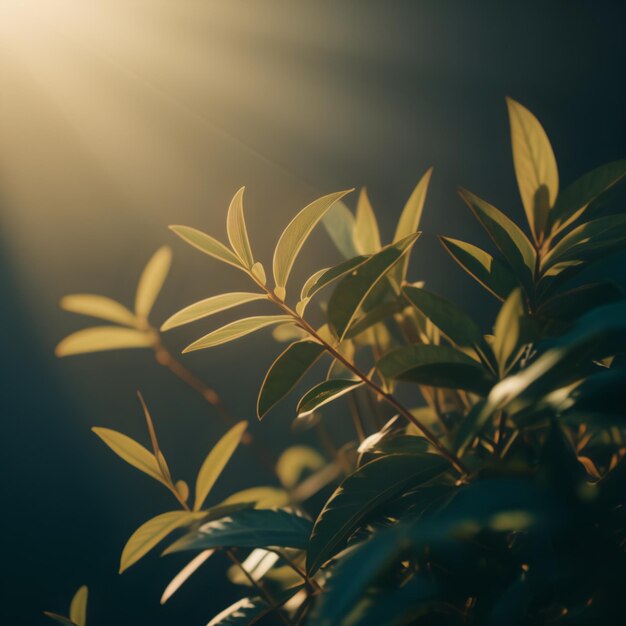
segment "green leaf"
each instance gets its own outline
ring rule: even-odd
[[[244,266],[248,268],[252,268],[254,264],[254,260],[249,241],[243,210],[243,200],[244,186],[237,191],[230,204],[227,216],[227,234],[232,247]]]
[[[186,324],[240,305],[254,301],[267,299],[266,294],[243,292],[232,292],[218,295],[207,298],[186,307],[176,313],[166,320],[161,327],[161,331],[166,331],[179,326]]]
[[[289,547],[304,550],[313,525],[309,520],[283,510],[257,509],[246,509],[206,523],[196,530],[182,537],[167,549],[163,554],[191,550],[201,550],[218,547],[246,547],[250,548],[265,547]]]
[[[495,323],[494,332],[493,352],[499,365],[501,376],[504,376],[512,364],[511,359],[517,355],[519,351],[520,345],[523,340],[523,318],[525,310],[521,289],[517,288],[509,296],[502,306]]]
[[[66,311],[98,318],[124,325],[134,327],[137,323],[137,319],[131,311],[118,302],[110,298],[98,295],[86,294],[74,294],[63,297],[60,302],[60,307]]]
[[[52,612],[44,611],[44,615],[49,618],[55,621],[63,626],[79,626],[73,622],[69,619],[61,615]]]
[[[135,302],[135,312],[138,317],[144,319],[148,317],[165,281],[170,269],[172,256],[171,249],[167,246],[163,246],[152,256],[142,273],[137,288]]]
[[[238,446],[245,431],[248,425],[247,421],[241,421],[234,426],[224,435],[220,439],[207,456],[200,469],[196,481],[195,491],[194,512],[201,509],[207,496]]]
[[[225,499],[221,504],[222,506],[235,504],[246,503],[254,504],[254,508],[261,509],[268,509],[284,507],[288,505],[290,501],[289,494],[283,489],[277,487],[267,486],[261,486],[244,489],[233,494]]]
[[[375,459],[363,465],[343,481],[326,503],[315,523],[307,551],[307,571],[311,576],[343,546],[348,538],[378,507],[407,490],[429,482],[449,469],[449,462],[435,455],[408,455],[394,454]]]
[[[152,338],[148,333],[134,329],[111,326],[101,326],[84,329],[76,332],[63,339],[55,348],[55,355],[60,357],[111,350],[133,348],[147,348],[152,346]]]
[[[156,458],[153,454],[141,445],[129,437],[116,431],[107,428],[95,427],[91,429],[111,450],[128,463],[163,484],[167,484],[163,476]]]
[[[318,271],[309,278],[304,285],[301,292],[301,299],[310,298],[314,296],[320,290],[346,274],[366,261],[370,257],[364,256],[357,256],[341,263],[336,266]]]
[[[446,237],[440,237],[440,241],[446,250],[459,265],[481,285],[500,300],[504,300],[510,292],[518,283],[510,269],[499,260],[474,245]]]
[[[403,289],[404,295],[421,313],[431,320],[434,325],[452,342],[462,347],[477,347],[483,350],[484,342],[481,330],[471,317],[451,302],[437,295],[422,288],[408,286]]]
[[[348,330],[345,335],[345,339],[349,339],[356,338],[370,328],[382,321],[389,318],[395,314],[403,311],[409,305],[402,299],[397,299],[394,301],[389,301],[383,302],[377,306],[369,310],[355,319]]]
[[[578,219],[596,198],[621,180],[626,174],[626,160],[620,160],[601,166],[584,175],[558,194],[557,200],[552,211],[552,232],[556,234]]]
[[[550,210],[557,198],[559,187],[559,176],[556,162],[550,142],[540,123],[530,111],[514,100],[506,98],[509,114],[514,166],[520,194],[529,224],[536,241],[541,241],[548,222]]]
[[[349,259],[359,255],[354,239],[355,223],[355,218],[343,201],[339,200],[323,215],[322,222],[328,234],[335,245],[344,258]]]
[[[297,485],[305,471],[314,472],[326,466],[326,459],[318,452],[314,449],[306,446],[299,445],[290,447],[281,454],[276,464],[275,471],[282,485],[287,489],[292,489]]]
[[[83,585],[77,591],[72,599],[70,606],[69,613],[70,620],[78,626],[86,626],[86,615],[88,596],[88,587]]]
[[[418,237],[420,233],[413,233],[400,241],[385,247],[344,277],[331,295],[328,306],[328,320],[336,335],[339,339],[343,339],[365,300],[376,286],[403,256],[407,253]]]
[[[427,170],[418,183],[404,207],[397,225],[393,240],[395,244],[404,238],[414,233],[418,230],[429,185],[433,170],[432,167]],[[393,272],[395,281],[399,284],[406,278],[408,263],[408,256],[399,264]]]
[[[378,252],[381,247],[380,235],[377,220],[371,205],[365,188],[362,188],[359,197],[356,210],[355,233],[356,244],[363,254],[372,254]]]
[[[519,227],[498,209],[466,190],[460,190],[460,194],[507,261],[517,277],[526,290],[532,292],[533,276],[536,260],[536,253],[530,241]]]
[[[220,328],[209,333],[186,347],[183,351],[184,353],[216,346],[229,342],[269,326],[290,321],[291,317],[287,315],[275,315],[273,316],[257,316],[246,318],[232,322]]]
[[[262,597],[242,598],[221,612],[210,621],[206,626],[250,626],[277,607],[281,606],[298,593],[302,589],[302,585],[282,591],[277,597],[273,598],[275,604],[272,606]]]
[[[301,399],[297,407],[297,413],[299,417],[303,417],[318,409],[360,386],[364,384],[362,380],[333,378],[325,381],[317,385],[307,392]]]
[[[142,524],[132,535],[127,542],[122,553],[119,571],[120,574],[137,562],[173,531],[181,527],[188,525],[203,518],[206,514],[204,512],[172,511],[157,516]]]
[[[324,347],[318,342],[306,340],[293,343],[283,351],[270,367],[263,382],[257,401],[257,414],[260,420],[282,399],[293,389],[298,382],[324,353]]]
[[[346,190],[321,197],[308,205],[297,214],[284,230],[280,237],[275,250],[273,260],[273,271],[276,287],[284,289],[294,262],[300,250],[313,229],[319,221],[335,202],[352,190]]]
[[[398,348],[388,353],[378,361],[377,367],[385,378],[397,379],[436,387],[457,388],[475,392],[481,394],[486,393],[495,382],[489,372],[479,363],[466,354],[448,346],[417,344]]]
[[[189,244],[204,253],[223,262],[243,270],[244,267],[236,254],[219,241],[207,234],[194,228],[180,225],[172,225],[168,227],[182,239]]]

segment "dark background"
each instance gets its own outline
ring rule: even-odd
[[[93,424],[117,428],[147,442],[135,390],[142,389],[152,409],[161,441],[177,477],[191,479],[222,428],[211,409],[156,364],[148,351],[132,350],[55,360],[52,349],[64,335],[88,324],[88,320],[57,310],[57,300],[67,292],[101,292],[131,305],[140,268],[159,245],[172,244],[175,264],[153,315],[156,324],[183,305],[223,290],[246,288],[237,275],[175,240],[166,229],[168,223],[188,223],[223,237],[227,203],[237,187],[246,183],[246,209],[254,247],[269,268],[272,244],[289,218],[315,196],[346,187],[366,185],[387,239],[410,191],[428,165],[436,166],[422,226],[424,233],[413,254],[412,275],[488,320],[495,306],[437,246],[438,232],[481,244],[486,242],[454,190],[464,185],[516,218],[522,214],[513,173],[504,96],[510,95],[532,109],[547,130],[557,157],[562,185],[599,164],[626,156],[625,3],[611,1],[515,2],[360,2],[184,2],[130,2],[125,31],[111,23],[100,39],[90,34],[90,48],[75,32],[64,31],[57,66],[71,72],[71,82],[45,80],[0,39],[1,117],[0,181],[2,405],[3,544],[0,622],[15,625],[43,624],[42,609],[64,612],[77,586],[90,585],[89,624],[204,624],[240,593],[225,582],[223,560],[210,561],[164,608],[158,605],[159,594],[186,558],[150,556],[118,577],[119,552],[132,531],[145,520],[176,505],[160,486],[115,458],[89,431]],[[187,365],[218,390],[235,413],[250,420],[259,437],[287,443],[292,405],[289,401],[260,427],[254,419],[255,396],[266,369],[279,349],[265,332],[238,343],[183,357]],[[215,500],[236,489],[267,482],[242,450],[216,488]],[[298,261],[298,278],[336,258],[321,228]],[[175,351],[213,326],[208,321],[166,336]],[[618,210],[625,197],[622,190],[611,197]]]

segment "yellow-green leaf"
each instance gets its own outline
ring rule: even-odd
[[[195,494],[194,510],[197,511],[202,507],[208,494],[238,446],[245,431],[248,425],[247,421],[241,421],[230,429],[217,443],[207,456],[199,471],[196,483]]]
[[[132,327],[137,324],[137,319],[133,313],[120,303],[110,298],[104,296],[88,294],[72,294],[62,298],[60,302],[60,307],[66,311],[98,318]]]
[[[355,218],[343,201],[337,201],[325,214],[322,219],[322,223],[331,239],[344,258],[349,259],[359,254],[354,240],[355,222]]]
[[[251,269],[252,273],[262,285],[265,285],[267,280],[265,271],[264,266],[259,262],[255,262]]]
[[[168,246],[163,246],[152,256],[142,273],[138,284],[135,301],[135,313],[141,318],[147,318],[151,311],[155,301],[159,294],[169,271],[171,264],[172,255],[171,250]]]
[[[210,297],[190,305],[177,312],[165,321],[161,327],[161,331],[166,331],[171,329],[203,318],[246,303],[267,298],[266,294],[246,292],[233,292]]]
[[[294,262],[301,248],[313,229],[319,221],[335,202],[352,190],[347,190],[326,195],[312,202],[299,212],[287,226],[280,237],[275,250],[273,260],[273,271],[276,287],[284,289]]]
[[[183,480],[178,480],[175,484],[176,491],[184,502],[187,502],[189,495],[189,487],[187,483]]]
[[[203,551],[194,557],[171,581],[167,586],[162,595],[160,601],[161,605],[165,604],[203,563],[215,553],[215,550],[210,549]]]
[[[371,254],[379,251],[381,247],[380,235],[377,221],[365,188],[362,188],[360,193],[356,211],[355,232],[355,237],[356,243],[362,254]]]
[[[203,232],[194,228],[180,225],[172,225],[168,227],[182,239],[189,244],[206,254],[210,256],[240,269],[244,268],[242,263],[233,251],[228,248],[218,240]]]
[[[501,376],[505,375],[510,365],[511,358],[514,357],[518,350],[522,339],[522,330],[521,321],[524,314],[524,308],[522,292],[519,288],[515,288],[511,293],[503,304],[497,317],[494,329],[494,336],[493,351],[499,366]]]
[[[246,318],[232,322],[206,335],[193,343],[183,350],[184,353],[216,346],[229,342],[256,331],[271,325],[282,323],[289,321],[292,317],[285,315],[277,315],[273,316],[258,316]]]
[[[314,472],[320,469],[326,465],[326,461],[324,457],[314,449],[306,446],[292,446],[283,452],[276,463],[276,473],[283,486],[287,489],[291,489],[297,485],[301,478],[304,471],[309,471]]]
[[[236,492],[224,500],[220,505],[221,506],[245,503],[254,503],[254,508],[260,509],[267,508],[278,508],[283,507],[289,504],[289,495],[284,489],[268,486],[261,486],[246,489]]]
[[[95,427],[91,429],[111,450],[128,463],[161,483],[166,484],[157,460],[155,456],[143,446],[126,435],[107,428]]]
[[[521,198],[530,227],[536,241],[540,240],[548,222],[550,208],[555,204],[559,188],[559,176],[556,162],[550,142],[543,128],[535,116],[522,105],[510,98],[506,98],[509,114],[514,166]]]
[[[70,604],[69,615],[70,620],[77,626],[86,626],[86,615],[88,596],[88,587],[83,585],[76,592]]]
[[[127,541],[122,553],[119,572],[120,574],[138,561],[168,535],[176,529],[203,518],[206,514],[202,512],[178,511],[172,511],[158,515],[140,526]]]
[[[250,268],[254,265],[254,261],[247,232],[243,210],[243,200],[244,186],[237,191],[230,204],[227,217],[227,234],[232,247],[245,267]]]
[[[55,349],[55,354],[59,357],[118,349],[151,347],[152,339],[148,333],[134,329],[111,326],[102,326],[84,329],[70,335],[61,341]]]

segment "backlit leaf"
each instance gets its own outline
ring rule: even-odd
[[[429,482],[449,469],[450,464],[439,456],[429,454],[417,455],[392,454],[375,459],[363,465],[344,480],[327,502],[315,523],[307,551],[307,572],[312,575],[339,550],[343,548],[347,539],[367,518],[376,508],[407,490]]]
[[[276,287],[284,289],[294,262],[301,248],[313,229],[319,221],[335,202],[352,190],[346,190],[321,197],[308,205],[297,214],[284,230],[280,237],[275,250],[273,260],[273,270]]]
[[[287,547],[305,549],[313,524],[305,518],[283,510],[257,509],[245,509],[206,523],[178,540],[166,550],[164,554],[190,550],[200,550],[219,547]]]
[[[129,464],[150,476],[161,483],[166,484],[155,456],[140,444],[129,437],[116,431],[107,428],[95,427],[91,429],[109,448]]]
[[[203,318],[246,303],[259,300],[267,299],[266,294],[243,292],[233,292],[210,297],[190,305],[177,312],[165,321],[161,327],[161,331],[165,331]]]
[[[420,234],[414,233],[405,238],[384,248],[379,252],[357,267],[341,280],[331,296],[328,306],[328,320],[338,338],[342,339],[346,334],[352,322],[357,315],[363,303],[379,282],[409,250]]]
[[[292,344],[283,352],[279,356],[270,367],[263,382],[257,401],[257,414],[260,420],[268,413],[271,408],[287,395],[305,374],[324,353],[324,348],[320,343],[308,340],[304,340]]]
[[[349,259],[359,255],[354,239],[355,223],[355,218],[343,201],[339,200],[323,215],[322,222],[328,234],[335,245],[344,258]]]
[[[171,249],[167,246],[163,246],[153,255],[143,271],[138,284],[135,301],[135,312],[139,318],[147,318],[151,311],[155,301],[159,294],[170,269],[172,256]]]
[[[244,489],[233,494],[224,500],[220,505],[227,505],[243,503],[253,503],[255,508],[259,509],[274,508],[280,508],[288,505],[290,501],[289,494],[282,488],[267,486],[261,486]]]
[[[197,229],[180,225],[171,225],[169,228],[182,239],[189,244],[201,251],[210,256],[240,269],[242,269],[243,265],[234,252],[217,240],[209,235]]]
[[[244,217],[243,206],[243,200],[244,186],[237,191],[230,204],[227,216],[227,232],[229,240],[233,249],[240,258],[243,265],[248,268],[252,268],[254,264],[254,260],[250,245]]]
[[[557,166],[553,151],[547,135],[536,117],[526,108],[510,98],[506,98],[509,114],[514,166],[520,194],[529,224],[536,240],[540,241],[547,225],[550,211],[556,200],[559,188],[559,178]]]
[[[510,292],[518,283],[513,273],[499,259],[495,258],[474,245],[447,237],[440,237],[440,241],[456,262],[480,284],[500,300],[504,300]]]
[[[436,387],[457,388],[480,393],[486,393],[494,383],[489,372],[482,365],[466,354],[448,346],[436,345],[418,344],[398,348],[386,354],[377,362],[377,367],[385,378],[402,380]]]
[[[245,431],[248,425],[247,421],[241,421],[230,429],[217,443],[209,453],[201,467],[196,480],[194,510],[197,511],[201,509],[208,494],[238,446]]]
[[[160,602],[161,605],[165,604],[198,569],[205,562],[215,553],[215,550],[205,550],[192,559],[170,582],[165,589],[161,597]]]
[[[362,188],[359,197],[356,210],[355,233],[356,244],[363,254],[371,254],[379,251],[381,247],[380,236],[377,221],[365,188]]]
[[[61,341],[55,349],[56,356],[61,357],[116,349],[137,348],[147,348],[152,346],[152,338],[148,333],[134,329],[111,326],[102,326],[84,329],[70,335]]]
[[[232,341],[256,331],[267,327],[273,325],[289,321],[291,317],[287,315],[276,315],[272,316],[258,316],[246,318],[232,322],[208,334],[191,344],[182,351],[184,353],[216,346]]]
[[[297,409],[297,413],[299,417],[303,417],[318,409],[322,406],[331,402],[345,394],[364,384],[362,380],[332,378],[317,385],[306,393],[299,402]]]
[[[494,330],[494,335],[493,350],[499,365],[502,377],[509,369],[511,358],[515,356],[518,351],[523,338],[522,327],[522,319],[525,311],[521,289],[517,288],[512,292],[502,306],[495,323]]]
[[[301,292],[301,299],[310,298],[323,288],[340,278],[364,262],[369,257],[365,256],[357,256],[347,260],[334,267],[318,271],[309,278],[304,285]]]
[[[120,574],[138,561],[173,531],[178,528],[191,524],[205,517],[205,512],[171,511],[157,516],[142,524],[132,535],[127,542],[122,553],[119,572]]]
[[[69,613],[70,620],[78,626],[86,626],[86,616],[88,597],[88,587],[83,585],[77,591],[72,599],[70,606]]]
[[[533,274],[535,267],[536,253],[530,241],[520,228],[503,213],[493,206],[466,190],[460,190],[460,194],[514,271],[519,281],[524,285],[527,290],[532,290]]]
[[[286,450],[280,455],[275,468],[278,478],[286,489],[291,489],[297,485],[305,471],[313,472],[322,468],[326,465],[326,459],[318,452],[314,449],[306,446],[292,446]]]
[[[64,310],[71,312],[94,317],[121,324],[133,327],[137,324],[137,319],[131,311],[118,302],[110,298],[103,296],[88,294],[74,294],[63,297],[60,302],[60,307]]]

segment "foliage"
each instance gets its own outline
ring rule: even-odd
[[[255,255],[246,228],[242,189],[235,194],[226,218],[230,248],[211,236],[188,226],[171,226],[175,234],[200,251],[246,274],[254,290],[213,295],[176,312],[161,325],[161,332],[257,301],[267,303],[268,314],[239,318],[200,337],[182,352],[209,348],[273,326],[276,335],[290,342],[270,366],[257,398],[258,419],[265,419],[322,358],[330,362],[326,377],[316,381],[298,402],[294,418],[302,427],[323,428],[324,408],[332,403],[348,407],[358,441],[353,448],[334,449],[332,459],[299,444],[283,452],[273,464],[277,484],[250,487],[208,507],[211,490],[240,444],[254,445],[245,422],[235,421],[209,452],[196,477],[194,504],[189,505],[189,484],[172,478],[148,408],[143,405],[152,450],[118,432],[94,427],[100,439],[129,464],[162,484],[175,498],[180,508],[160,513],[134,532],[121,553],[121,573],[174,533],[179,535],[164,552],[194,551],[194,558],[164,591],[164,602],[217,551],[231,560],[230,580],[249,589],[249,595],[215,617],[210,624],[251,624],[269,614],[293,625],[468,624],[614,624],[626,608],[622,588],[626,581],[625,454],[622,391],[626,377],[619,358],[626,348],[626,300],[620,287],[594,274],[593,262],[623,249],[626,238],[625,216],[595,214],[594,201],[626,175],[626,160],[600,167],[562,190],[552,146],[538,120],[520,104],[508,99],[514,167],[527,225],[521,227],[491,204],[465,189],[459,193],[493,243],[494,253],[442,236],[443,249],[477,282],[501,302],[495,321],[475,320],[457,305],[406,278],[432,171],[428,169],[403,209],[392,241],[383,245],[376,217],[365,190],[360,192],[355,215],[343,204],[344,191],[322,197],[301,210],[279,236],[272,263],[273,284]],[[151,259],[140,280],[134,312],[103,296],[66,296],[62,307],[117,324],[78,332],[58,344],[59,356],[115,348],[152,347],[157,358],[230,419],[215,395],[171,357],[148,318],[170,265],[170,251],[164,247]],[[298,289],[287,288],[291,270],[310,232],[322,220],[345,261],[317,271]],[[332,286],[321,325],[312,323],[308,307]],[[68,618],[50,615],[62,623],[84,624],[84,609],[72,609]],[[321,510],[311,497],[332,484]]]

